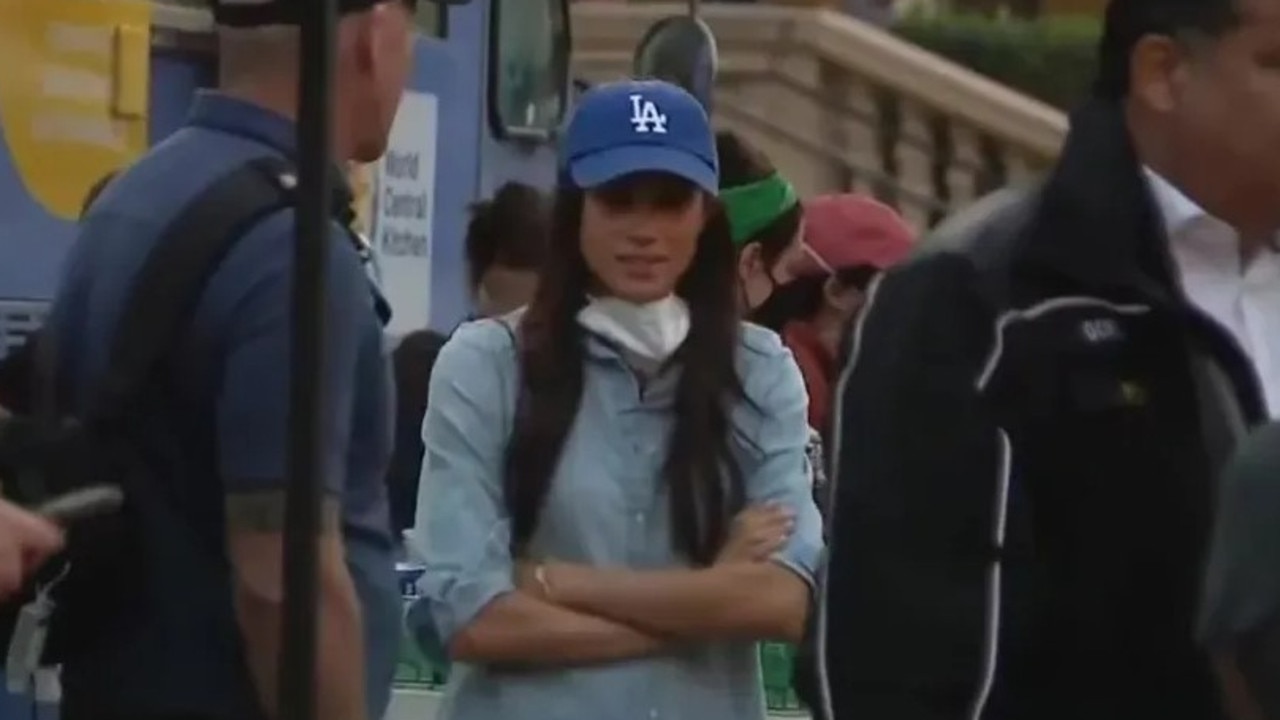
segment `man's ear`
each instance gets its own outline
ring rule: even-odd
[[[344,16],[336,28],[338,48],[342,55],[350,58],[356,70],[363,76],[371,73],[376,62],[375,55],[375,47],[377,41],[373,14],[381,4],[379,4],[369,11]]]
[[[1153,112],[1164,113],[1172,111],[1177,103],[1177,86],[1186,78],[1188,56],[1186,47],[1171,37],[1165,35],[1149,34],[1141,38],[1135,45],[1130,57],[1129,67],[1130,77],[1130,96]]]

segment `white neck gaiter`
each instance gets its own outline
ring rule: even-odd
[[[615,343],[636,356],[659,363],[665,362],[686,339],[690,325],[689,311],[685,302],[674,294],[649,303],[638,304],[612,297],[590,298],[589,303],[578,313],[578,321],[581,326]]]

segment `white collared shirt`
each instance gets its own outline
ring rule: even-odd
[[[1229,331],[1250,359],[1262,386],[1269,414],[1280,418],[1280,257],[1273,248],[1264,248],[1243,267],[1237,231],[1226,223],[1212,216],[1170,183],[1145,166],[1144,173],[1165,226],[1173,259],[1185,294],[1194,305]]]

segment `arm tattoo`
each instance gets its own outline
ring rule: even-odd
[[[269,490],[256,492],[228,494],[225,499],[226,523],[229,529],[245,532],[270,533],[282,532],[285,526],[286,504],[286,493],[282,490]],[[337,499],[330,497],[324,497],[321,502],[321,533],[335,532],[339,528],[340,508]]]

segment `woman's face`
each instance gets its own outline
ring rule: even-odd
[[[580,246],[585,261],[599,287],[597,291],[632,302],[643,303],[661,299],[673,293],[679,280],[690,266],[707,217],[708,205],[705,196],[690,183],[673,176],[648,174],[626,177],[586,193],[581,221]]]
[[[777,287],[788,284],[797,277],[796,269],[806,255],[801,242],[803,235],[804,227],[803,221],[788,245],[772,264],[766,262],[761,244],[757,242],[748,243],[739,253],[738,267],[744,310],[750,311],[760,307],[773,294]]]

